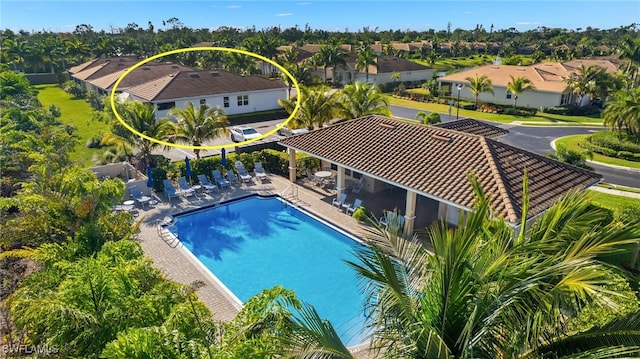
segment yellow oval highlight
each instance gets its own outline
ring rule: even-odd
[[[272,60],[258,54],[243,50],[230,48],[218,47],[196,47],[192,48],[183,48],[161,53],[148,58],[137,63],[133,66],[125,71],[116,81],[110,95],[110,105],[118,121],[130,131],[138,136],[148,140],[165,146],[195,150],[221,149],[227,147],[232,147],[255,142],[274,134],[294,117],[298,111],[300,106],[300,94],[297,90],[298,101],[297,99],[294,109],[288,118],[283,122],[278,125],[272,130],[256,138],[237,143],[231,144],[207,146],[197,146],[171,143],[154,138],[141,133],[125,122],[117,111],[115,104],[115,97],[117,88],[122,80],[130,73],[137,68],[153,60],[170,55],[186,52],[199,51],[220,51],[238,53],[256,58],[269,63],[273,65],[285,74],[292,82],[294,87],[298,89],[298,84],[296,80],[284,67]]]

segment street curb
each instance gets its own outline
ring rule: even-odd
[[[626,170],[630,172],[635,172],[640,173],[640,169],[633,168],[624,166],[615,165],[599,162],[598,161],[586,160],[587,163],[599,165],[607,167],[609,167],[622,170]],[[554,139],[550,144],[553,150],[555,151],[556,149],[555,143],[557,139]]]

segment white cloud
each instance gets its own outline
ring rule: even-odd
[[[241,5],[229,5],[225,7],[228,9],[238,9],[242,7]]]
[[[312,3],[310,2],[301,2],[297,3],[297,5],[302,6],[306,5],[310,5]]]
[[[291,16],[294,14],[290,13],[279,13],[277,14],[276,15],[276,16],[281,17]]]

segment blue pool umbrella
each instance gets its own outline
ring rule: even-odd
[[[186,171],[185,175],[188,181],[189,180],[190,182],[192,174],[191,170],[190,161],[190,160],[187,155],[185,158]]]
[[[147,183],[147,187],[151,188],[154,185],[152,175],[152,168],[150,164],[147,167],[147,175],[148,179]]]
[[[223,147],[221,150],[221,164],[224,168],[227,164],[226,157],[226,151]]]

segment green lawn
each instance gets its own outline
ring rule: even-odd
[[[615,212],[619,212],[621,210],[626,207],[632,206],[636,206],[640,207],[640,199],[633,198],[622,196],[614,195],[606,193],[591,190],[587,192],[587,198],[593,203],[599,206],[611,209]]]
[[[602,124],[602,119],[598,117],[580,116],[570,116],[550,114],[537,112],[535,116],[521,116],[487,113],[471,110],[459,109],[459,113],[461,117],[468,117],[502,123],[509,123],[514,121],[529,122],[542,122],[550,124],[580,124],[597,125]],[[390,105],[394,105],[412,108],[431,112],[448,113],[450,105],[420,102],[403,99],[395,98],[389,95],[385,95]],[[452,114],[456,113],[457,108],[452,108]]]
[[[433,67],[434,70],[439,71],[448,71],[454,69],[479,66],[493,63],[496,57],[495,55],[488,55],[475,55],[467,57],[451,58],[441,58],[436,60],[433,66],[426,60],[412,59],[410,61],[429,67]],[[520,55],[516,55],[520,64],[524,66],[532,63],[532,60],[530,56]]]
[[[640,169],[640,162],[630,161],[628,160],[611,157],[596,153],[594,153],[592,161],[601,162],[607,164],[615,165]],[[578,146],[579,142],[585,140],[590,135],[573,135],[560,138],[556,140],[556,145],[564,145],[568,149],[576,151],[583,151],[583,149]]]
[[[87,140],[95,135],[101,135],[109,130],[109,125],[98,121],[91,120],[91,107],[85,100],[73,98],[56,85],[39,85],[35,88],[39,91],[38,98],[44,107],[48,107],[51,103],[60,108],[61,116],[59,119],[62,123],[73,125],[76,129],[75,133],[79,138],[79,142],[70,155],[71,159],[78,162],[82,165],[91,165],[90,161],[93,155],[103,151],[99,149],[91,149],[84,147]]]

